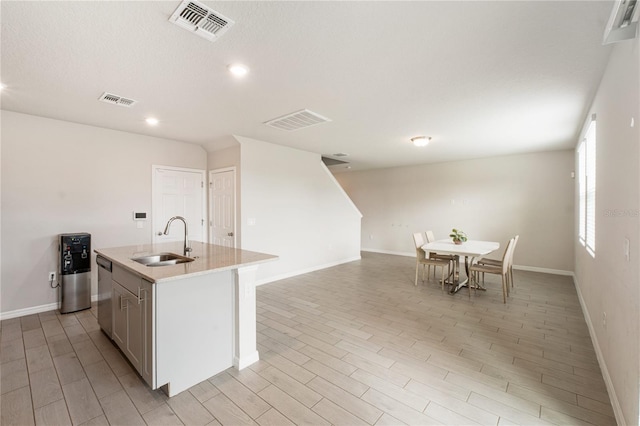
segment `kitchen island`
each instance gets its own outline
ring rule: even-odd
[[[100,249],[94,250],[98,255],[111,261],[112,267],[108,292],[99,289],[98,315],[101,327],[116,343],[138,372],[153,390],[164,386],[168,396],[173,396],[210,377],[232,366],[242,369],[260,359],[256,346],[256,318],[255,273],[260,264],[275,260],[277,256],[192,241],[191,261],[160,266],[149,266],[133,260],[161,253],[183,254],[183,243],[173,242]],[[100,309],[108,309],[112,315],[100,315]],[[99,286],[104,285],[105,280],[99,276]],[[101,303],[101,299],[109,297],[109,303]]]

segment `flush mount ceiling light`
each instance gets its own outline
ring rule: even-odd
[[[411,138],[411,142],[416,146],[419,147],[423,147],[429,144],[431,137],[423,136],[419,136]]]
[[[154,126],[158,124],[159,122],[159,120],[155,118],[151,117],[147,118],[145,120],[148,125]]]
[[[232,64],[228,66],[228,69],[231,73],[232,74],[237,77],[243,77],[248,74],[249,70],[249,68],[244,65],[240,64]]]

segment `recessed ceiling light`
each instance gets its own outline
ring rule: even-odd
[[[431,141],[431,137],[422,136],[419,136],[411,138],[411,140],[415,146],[419,147],[423,147],[427,145]]]
[[[244,65],[240,64],[233,64],[228,66],[229,71],[235,76],[238,77],[244,77],[249,72],[249,68]]]
[[[152,126],[154,126],[158,124],[159,122],[159,120],[155,118],[151,117],[145,119],[146,123]]]

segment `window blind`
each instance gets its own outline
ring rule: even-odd
[[[585,143],[583,139],[578,148],[578,202],[579,210],[578,214],[579,216],[578,231],[579,241],[582,245],[586,245],[586,238],[585,234],[586,228],[586,204],[585,165]]]
[[[592,121],[587,132],[586,141],[586,156],[585,163],[586,185],[585,192],[586,202],[586,211],[585,215],[586,225],[586,245],[587,249],[592,255],[595,254],[596,213],[596,122]]]

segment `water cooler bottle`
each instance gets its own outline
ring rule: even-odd
[[[75,234],[61,234],[59,242],[59,273],[61,289],[61,313],[69,313],[91,308],[91,236],[87,233],[77,233]]]

